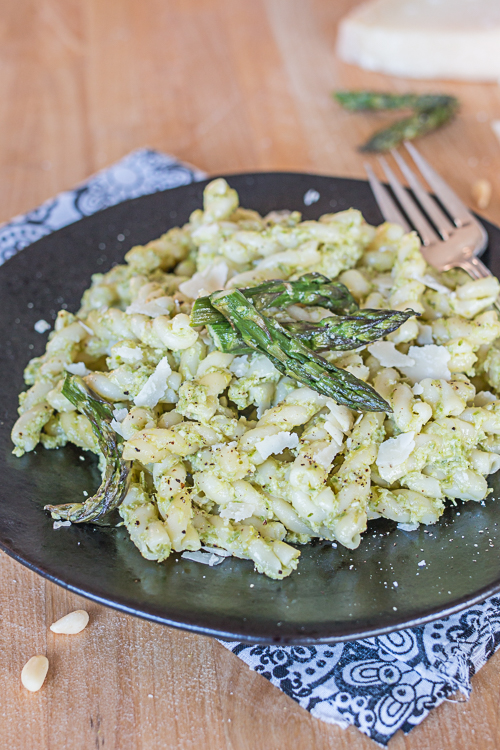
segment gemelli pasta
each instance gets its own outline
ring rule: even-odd
[[[424,262],[417,236],[389,223],[374,228],[354,209],[303,222],[299,212],[279,211],[263,216],[239,206],[238,194],[221,178],[205,187],[203,208],[193,212],[188,223],[143,246],[130,248],[124,264],[94,275],[77,314],[60,311],[44,354],[28,363],[24,376],[29,389],[20,395],[19,418],[11,431],[17,457],[41,444],[55,450],[69,442],[98,455],[104,478],[100,491],[105,510],[116,507],[132,541],[146,559],[162,562],[173,553],[192,553],[206,547],[252,561],[258,571],[278,580],[288,575],[298,566],[300,547],[316,536],[355,549],[370,520],[383,517],[407,524],[434,524],[449,501],[485,499],[489,492],[486,476],[500,469],[500,321],[492,305],[500,290],[495,277],[473,281],[460,269],[439,274]],[[281,303],[262,314],[250,290],[278,288],[271,283],[279,278],[287,295],[296,282],[330,284],[350,306],[340,317],[330,301]],[[255,346],[244,326],[229,325],[222,314],[233,297],[245,303],[258,326],[273,320],[274,344]],[[291,341],[302,368],[319,367],[327,384],[337,377],[354,391],[356,401],[331,396],[319,380],[308,379],[279,358]],[[54,519],[95,520],[85,503],[49,507]],[[197,325],[192,315],[194,301],[205,298],[216,325]],[[356,340],[362,327],[385,326],[397,313],[406,311],[388,331]],[[71,394],[69,382],[89,399],[85,410]],[[311,341],[325,341],[335,342],[315,356]],[[102,430],[89,409],[92,402],[101,406]],[[109,436],[109,455],[102,445],[103,432]],[[372,394],[371,407],[363,407],[361,399]]]

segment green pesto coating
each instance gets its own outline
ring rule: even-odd
[[[118,445],[117,436],[110,425],[112,414],[110,406],[91,394],[81,379],[67,374],[62,391],[63,395],[89,419],[100,449],[106,462],[102,483],[94,496],[90,497],[83,503],[70,503],[56,506],[50,505],[45,506],[45,510],[50,511],[53,518],[68,520],[74,523],[97,521],[119,506],[128,488],[131,463],[122,460]]]

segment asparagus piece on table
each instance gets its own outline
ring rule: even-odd
[[[299,340],[291,337],[277,321],[260,313],[241,291],[237,290],[214,292],[210,298],[212,303],[236,328],[244,341],[249,347],[266,355],[279,371],[296,380],[333,399],[338,403],[357,410],[391,412],[390,406],[374,389],[345,370],[335,367],[309,349]]]
[[[424,95],[408,94],[396,94],[367,91],[340,91],[333,94],[335,98],[344,108],[354,111],[394,110],[404,108],[410,108],[414,110],[414,114],[378,131],[361,147],[361,151],[386,151],[396,147],[404,140],[411,140],[427,133],[445,124],[456,114],[459,105],[456,97],[439,94],[428,94]]]
[[[96,521],[119,506],[127,491],[128,487],[131,462],[122,460],[117,441],[117,436],[110,424],[113,415],[110,406],[99,399],[90,392],[80,378],[67,374],[61,393],[88,418],[98,442],[99,447],[106,461],[106,466],[101,485],[94,496],[89,498],[83,503],[71,503],[60,505],[47,505],[44,509],[50,511],[53,519],[64,519],[76,523]]]

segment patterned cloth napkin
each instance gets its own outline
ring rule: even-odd
[[[458,692],[468,697],[471,690],[471,678],[497,649],[500,642],[500,596],[493,596],[483,603],[457,614],[426,625],[377,637],[330,645],[290,647],[254,645],[220,641],[252,669],[261,674],[319,719],[345,727],[352,724],[381,745],[385,745],[400,728],[406,733],[423,720],[432,709]],[[92,213],[128,199],[204,179],[203,173],[166,155],[142,148],[132,153],[114,165],[98,174],[76,189],[65,192],[25,215],[17,217],[0,228],[0,264],[37,239]]]

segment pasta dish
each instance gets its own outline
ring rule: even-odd
[[[492,306],[500,290],[496,277],[472,280],[460,269],[439,274],[423,260],[418,237],[393,224],[371,227],[354,208],[305,222],[298,211],[274,211],[265,216],[239,206],[238,194],[221,178],[205,187],[203,209],[194,210],[187,224],[125,254],[125,263],[94,275],[77,314],[60,310],[43,355],[30,361],[24,375],[29,389],[20,395],[20,416],[11,432],[17,457],[36,448],[57,449],[69,442],[98,456],[103,482],[94,496],[45,507],[57,523],[122,523],[144,558],[161,562],[174,552],[202,561],[231,555],[253,561],[257,571],[279,580],[298,567],[300,547],[316,537],[356,549],[369,521],[384,516],[410,528],[437,522],[447,502],[484,500],[489,495],[487,476],[500,468],[500,382],[500,318]]]

